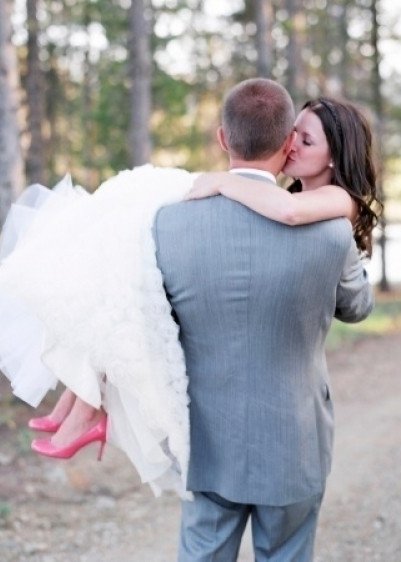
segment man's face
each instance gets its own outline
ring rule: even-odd
[[[305,180],[305,185],[309,187],[318,187],[330,183],[331,173],[329,166],[331,160],[329,146],[319,117],[313,112],[307,109],[303,109],[300,113],[297,118],[294,125],[294,130],[298,133],[282,171],[287,175]]]

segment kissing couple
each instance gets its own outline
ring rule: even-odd
[[[110,440],[125,451],[143,479],[156,490],[175,487],[183,498],[178,562],[235,562],[247,520],[251,519],[256,562],[311,562],[319,511],[331,463],[333,432],[333,409],[324,346],[333,316],[344,322],[359,322],[373,310],[373,295],[360,257],[370,255],[378,208],[369,125],[359,109],[350,103],[323,97],[307,102],[296,119],[289,92],[272,80],[256,78],[239,83],[225,97],[217,139],[229,158],[229,171],[195,176],[182,170],[142,167],[116,175],[90,196],[64,183],[53,192],[35,187],[11,213],[3,235],[3,260],[0,268],[1,366],[18,396],[35,406],[58,379],[68,387],[48,417],[31,419],[31,428],[54,432],[51,438],[32,441],[34,451],[55,458],[67,458],[92,441]],[[287,192],[276,185],[276,177],[281,171],[295,179]],[[24,215],[24,230],[16,219]]]

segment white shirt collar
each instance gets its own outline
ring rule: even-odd
[[[271,172],[259,169],[251,168],[233,168],[229,170],[230,173],[241,174],[247,173],[246,174],[258,175],[267,179],[273,182],[274,183],[276,183],[276,178]]]

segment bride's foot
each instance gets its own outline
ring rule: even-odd
[[[101,460],[106,441],[107,427],[107,416],[103,413],[98,419],[98,421],[76,439],[71,441],[65,446],[55,446],[50,439],[34,439],[31,444],[32,450],[41,455],[53,458],[68,459],[72,457],[81,449],[94,442],[99,442],[100,446],[98,452],[98,460]]]
[[[28,425],[31,429],[40,431],[55,432],[59,429],[61,425],[72,409],[76,399],[75,394],[67,388],[62,394],[51,412],[46,416],[29,419]]]
[[[61,423],[53,421],[49,416],[40,417],[32,418],[28,421],[28,427],[33,430],[38,431],[54,433],[59,429]]]
[[[102,420],[105,416],[104,410],[96,410],[96,409],[77,398],[70,412],[61,425],[57,432],[51,437],[51,444],[57,448],[62,448],[67,446],[85,434]]]

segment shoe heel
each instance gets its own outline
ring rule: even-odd
[[[100,461],[102,460],[103,452],[104,452],[104,448],[106,443],[105,441],[101,441],[98,453],[97,460]]]

